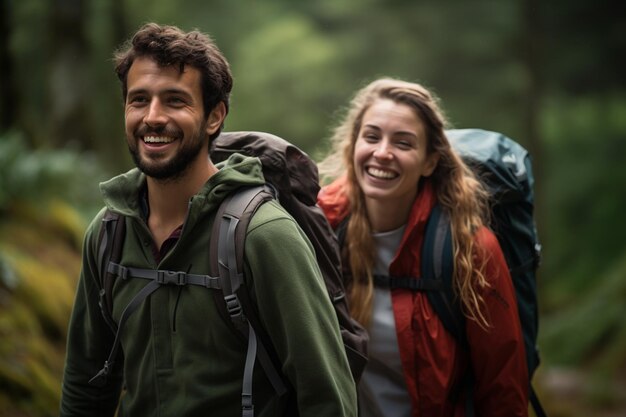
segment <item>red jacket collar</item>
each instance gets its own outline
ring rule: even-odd
[[[429,179],[423,179],[420,184],[420,189],[411,210],[403,238],[399,246],[399,250],[390,266],[390,272],[392,275],[407,276],[405,275],[420,276],[421,250],[426,226],[428,219],[436,200],[435,194],[433,190],[432,183]]]
[[[326,186],[322,187],[318,196],[318,204],[322,209],[334,229],[349,213],[350,208],[348,192],[349,184],[345,175]],[[435,203],[435,197],[431,180],[424,177],[421,182],[419,191],[411,211],[407,225],[407,232],[412,231],[417,226],[421,225],[422,230]]]
[[[321,188],[317,200],[318,204],[322,209],[332,228],[335,229],[349,213],[350,204],[348,195],[349,191],[349,187],[346,175],[344,175],[334,181],[330,184]]]

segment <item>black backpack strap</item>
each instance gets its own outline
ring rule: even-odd
[[[445,327],[466,350],[468,346],[464,324],[465,320],[458,302],[455,297],[453,285],[453,252],[449,216],[439,205],[435,205],[430,215],[426,228],[422,251],[421,271],[423,279],[430,279],[440,282],[443,287],[443,291],[428,291],[427,295],[430,303]]]
[[[99,305],[103,316],[105,320],[114,333],[117,331],[117,325],[112,317],[113,302],[112,297],[112,289],[116,276],[109,273],[108,268],[109,261],[120,262],[125,234],[125,218],[119,214],[111,211],[107,209],[104,214],[98,240],[97,263],[99,270],[99,276],[98,276],[100,288],[99,295]]]
[[[529,394],[530,400],[530,401],[536,417],[547,417],[547,415],[541,404],[541,403],[531,383]]]
[[[407,277],[401,276],[390,276],[375,274],[373,277],[373,282],[376,287],[385,288],[390,290],[397,289],[406,289],[414,291],[444,291],[443,281],[439,280],[423,278],[419,278],[408,276]]]
[[[214,223],[210,247],[211,273],[219,276],[224,299],[229,316],[235,327],[248,340],[248,349],[244,370],[242,394],[242,417],[250,417],[254,415],[252,399],[252,379],[255,360],[257,357],[276,393],[280,396],[288,391],[282,375],[274,363],[264,341],[269,340],[255,313],[255,308],[247,292],[243,286],[244,245],[248,225],[253,215],[261,204],[275,198],[275,190],[270,186],[264,185],[239,190],[227,197],[218,210]]]
[[[445,328],[457,341],[464,351],[469,351],[469,345],[466,334],[465,325],[465,318],[462,312],[459,301],[455,294],[453,280],[453,250],[449,214],[437,203],[432,210],[427,223],[423,245],[421,266],[422,278],[440,282],[443,287],[443,291],[428,291],[427,296],[432,306]],[[456,403],[461,392],[465,391],[465,417],[474,417],[473,391],[474,381],[472,373],[469,369],[464,376],[455,385],[451,391],[450,401]]]

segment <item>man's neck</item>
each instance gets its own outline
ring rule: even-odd
[[[147,182],[149,213],[148,224],[158,248],[163,241],[178,227],[185,221],[190,199],[203,187],[206,182],[218,169],[209,160],[207,163],[193,167],[180,177],[174,180],[163,181],[148,177]]]

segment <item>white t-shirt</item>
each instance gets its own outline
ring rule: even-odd
[[[369,331],[370,339],[368,347],[369,360],[359,385],[359,416],[364,417],[411,417],[411,401],[407,390],[399,352],[390,290],[386,289],[375,287],[374,292],[372,321]],[[405,226],[389,232],[373,234],[377,250],[377,257],[374,274],[389,275],[389,266],[397,250],[404,232]]]

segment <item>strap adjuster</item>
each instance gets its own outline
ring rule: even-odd
[[[221,289],[221,287],[219,284],[219,279],[209,276],[204,276],[204,286],[209,289],[213,289],[213,288],[217,289]]]
[[[241,305],[236,294],[231,294],[224,297],[226,304],[227,309],[231,317],[238,317],[242,314],[242,310]]]
[[[128,272],[129,272],[128,268],[124,267],[125,266],[120,265],[120,270],[119,268],[118,276],[124,280],[126,280],[128,277]]]
[[[252,400],[252,394],[246,393],[242,393],[242,408],[248,410],[253,410],[254,406]]]
[[[120,278],[124,280],[128,278],[130,274],[130,270],[126,267],[112,262],[109,262],[107,269],[107,272],[111,273]]]

